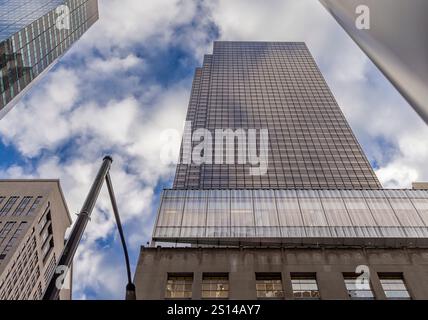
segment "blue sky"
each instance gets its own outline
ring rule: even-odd
[[[231,0],[194,1],[190,0],[101,0],[100,5],[100,19],[42,81],[38,83],[0,123],[0,178],[38,177],[43,178],[60,178],[71,213],[78,212],[103,157],[107,152],[114,157],[112,176],[134,268],[137,261],[139,246],[149,241],[158,202],[159,191],[171,185],[175,165],[160,161],[162,133],[171,129],[182,130],[194,69],[201,64],[203,54],[211,52],[213,40],[305,41],[313,54],[334,94],[385,187],[409,187],[413,180],[428,180],[428,146],[424,142],[428,128],[318,2],[310,0],[281,0],[275,1]],[[106,191],[104,189],[75,259],[74,280],[74,297],[78,299],[107,299],[122,298],[126,281],[122,255]]]

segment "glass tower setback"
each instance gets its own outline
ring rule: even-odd
[[[381,186],[353,133],[308,49],[304,43],[276,42],[222,42],[214,42],[213,55],[205,55],[202,67],[196,69],[186,120],[192,123],[192,132],[202,127],[212,132],[216,129],[268,130],[269,136],[267,174],[257,176],[249,174],[250,164],[182,164],[178,164],[174,181],[174,189],[352,189],[377,189]]]
[[[0,119],[10,110],[24,92],[29,89],[36,79],[50,68],[70,47],[98,18],[98,4],[96,0],[0,0],[0,115]]]

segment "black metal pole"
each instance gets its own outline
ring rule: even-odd
[[[111,156],[107,156],[103,159],[103,163],[89,192],[68,239],[63,250],[62,254],[57,266],[66,266],[66,273],[70,269],[74,256],[87,224],[89,220],[105,178],[111,166],[112,160]],[[60,278],[64,279],[65,274],[62,274],[55,272],[43,296],[43,300],[57,300],[59,297],[60,290],[62,286],[62,281]]]
[[[105,177],[109,194],[111,201],[116,222],[122,245],[124,253],[127,273],[128,283],[126,287],[126,293],[125,300],[136,300],[135,284],[133,284],[131,272],[128,252],[126,243],[119,214],[119,213],[115,197],[113,187],[109,173],[107,173]]]

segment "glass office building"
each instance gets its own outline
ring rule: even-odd
[[[417,211],[409,199],[418,194],[424,200],[428,193],[421,191],[383,191],[375,174],[309,51],[304,42],[214,42],[213,55],[205,55],[202,68],[196,70],[186,119],[190,124],[193,133],[202,128],[214,133],[218,129],[240,130],[268,129],[267,171],[263,175],[250,175],[251,163],[237,163],[239,150],[237,137],[228,145],[226,138],[214,135],[212,143],[216,146],[226,141],[225,146],[234,152],[234,163],[198,163],[181,161],[177,166],[173,189],[164,191],[153,237],[157,242],[212,243],[223,244],[265,242],[281,244],[286,243],[337,243],[353,238],[363,239],[374,238],[378,241],[390,236],[419,238],[428,236],[425,208]],[[187,137],[184,133],[180,159],[185,158]],[[414,209],[402,215],[395,205]],[[261,152],[261,138],[254,142],[256,151]],[[193,149],[200,142],[192,140],[190,145]],[[408,228],[406,233],[401,227]]]
[[[36,80],[54,64],[70,47],[98,18],[98,7],[97,0],[0,0],[0,94],[0,119],[16,104],[22,94],[26,92]]]
[[[200,165],[178,164],[174,184],[175,189],[194,188],[198,189],[269,188],[275,189],[290,188],[316,189],[321,188],[350,188],[369,189],[381,187],[375,175],[309,51],[304,43],[264,42],[214,42],[213,55],[205,55],[202,68],[197,68],[194,79],[187,118],[192,124],[192,131],[202,128],[212,131],[216,129],[267,129],[269,134],[268,159],[268,167],[267,174],[258,176],[248,175],[251,164],[204,164]]]
[[[215,42],[213,54],[205,56],[202,68],[196,70],[186,120],[192,124],[185,127],[179,162],[172,189],[163,190],[150,248],[142,246],[135,277],[138,299],[157,299],[183,297],[181,287],[165,287],[170,279],[186,279],[186,298],[199,299],[206,298],[205,278],[227,280],[228,299],[384,299],[397,298],[428,299],[428,190],[423,183],[410,190],[385,190],[380,184],[318,68],[304,43],[262,42]],[[218,129],[247,132],[252,129],[268,129],[267,164],[266,174],[250,175],[254,163],[239,163],[239,135],[234,136],[232,142],[222,143],[223,136],[201,135],[202,130],[213,133]],[[217,163],[208,143],[201,149],[201,141],[192,136],[212,143],[214,149],[220,145],[233,153],[235,162]],[[361,275],[361,265],[371,272],[365,287],[356,286],[354,279]],[[247,145],[261,153],[266,147],[261,136]],[[192,156],[204,155],[206,162],[189,162],[189,148]],[[389,279],[394,279],[397,288],[391,293]]]

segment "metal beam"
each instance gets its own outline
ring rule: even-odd
[[[102,186],[105,179],[106,181],[111,201],[125,256],[127,270],[128,282],[126,289],[126,299],[135,299],[135,287],[132,281],[128,254],[122,227],[109,173],[113,159],[109,156],[104,157],[103,162],[88,194],[64,248],[56,269],[43,296],[43,300],[58,300],[61,288],[66,275],[70,269],[77,249],[97,200]],[[58,272],[60,270],[65,272]]]

